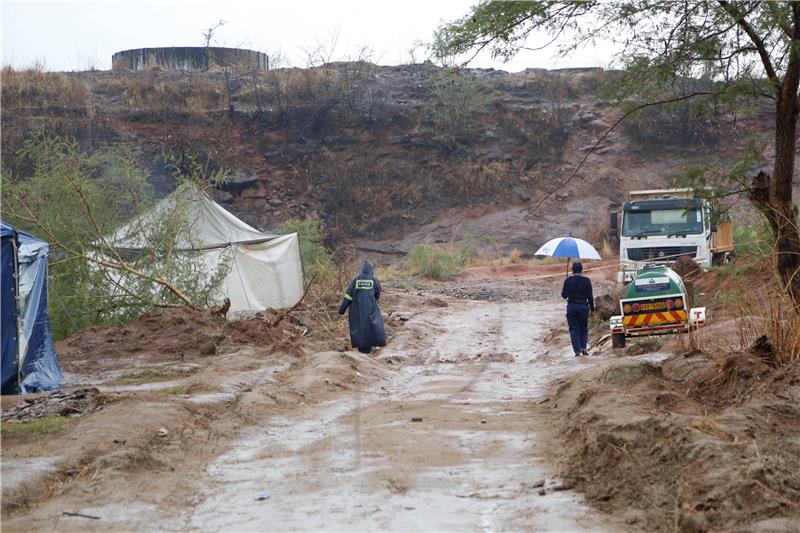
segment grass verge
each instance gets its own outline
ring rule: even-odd
[[[48,434],[56,433],[62,430],[69,423],[69,418],[61,416],[48,416],[41,419],[28,422],[3,422],[0,426],[0,432],[4,435]]]

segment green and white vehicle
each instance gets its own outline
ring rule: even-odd
[[[649,264],[637,271],[627,289],[625,297],[620,300],[620,315],[611,317],[610,328],[613,347],[623,347],[628,337],[657,335],[680,332],[687,332],[704,324],[706,320],[706,307],[691,308],[691,298],[681,277],[674,271],[663,265]]]

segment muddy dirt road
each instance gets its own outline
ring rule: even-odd
[[[206,530],[253,530],[268,527],[295,530],[501,530],[518,529],[561,530],[594,529],[600,524],[570,491],[550,491],[540,497],[541,483],[551,484],[550,474],[538,459],[538,422],[531,407],[553,376],[576,368],[564,349],[547,349],[542,339],[561,318],[561,310],[538,303],[507,303],[461,302],[450,307],[416,315],[379,357],[403,366],[374,387],[273,419],[251,431],[208,467],[209,482],[205,500],[193,510],[188,527]],[[270,500],[255,503],[252,497],[263,490],[271,494]]]
[[[431,297],[420,293],[415,301],[399,295],[393,311],[394,334],[389,345],[373,358],[352,352],[325,352],[314,354],[282,393],[271,393],[280,381],[251,378],[278,371],[244,362],[239,389],[245,391],[234,408],[248,413],[244,420],[216,420],[212,439],[163,444],[147,472],[147,457],[141,460],[145,470],[129,467],[101,470],[47,501],[4,520],[7,530],[155,530],[251,531],[260,530],[600,530],[613,528],[560,483],[544,460],[546,427],[539,404],[552,382],[595,363],[591,360],[572,358],[563,326],[563,303],[539,298],[516,301],[474,301],[444,296],[434,305],[418,305]],[[103,518],[96,520],[62,516],[65,510]],[[314,387],[333,391],[312,399]],[[220,359],[220,369],[224,362],[247,354],[230,354]],[[269,492],[268,500],[255,501],[256,494]],[[551,287],[536,289],[550,299]]]

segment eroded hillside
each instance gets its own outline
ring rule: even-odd
[[[490,236],[494,247],[531,254],[546,236],[569,231],[580,236],[605,219],[608,206],[618,203],[630,188],[662,186],[699,161],[732,161],[755,132],[769,131],[769,110],[738,117],[723,114],[694,117],[689,104],[667,110],[649,108],[645,114],[627,120],[605,137],[574,178],[570,178],[578,164],[623,112],[600,97],[603,88],[615,75],[598,69],[509,73],[492,70],[469,70],[459,74],[425,65],[386,67],[363,63],[336,63],[312,69],[280,69],[260,74],[149,72],[83,72],[79,73],[3,72],[3,165],[15,175],[26,172],[15,153],[29,131],[38,126],[77,138],[87,148],[118,142],[133,143],[141,152],[140,161],[163,194],[174,185],[159,153],[195,154],[215,167],[230,168],[230,181],[215,197],[238,216],[261,229],[273,228],[289,217],[323,218],[331,242],[350,243],[376,254],[399,255],[420,241],[450,242]],[[531,209],[553,190],[545,202],[531,214]]]

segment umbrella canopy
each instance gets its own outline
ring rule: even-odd
[[[534,255],[541,255],[557,257],[563,257],[575,259],[595,259],[599,260],[602,258],[592,245],[581,239],[570,237],[562,237],[550,240],[537,251]]]

